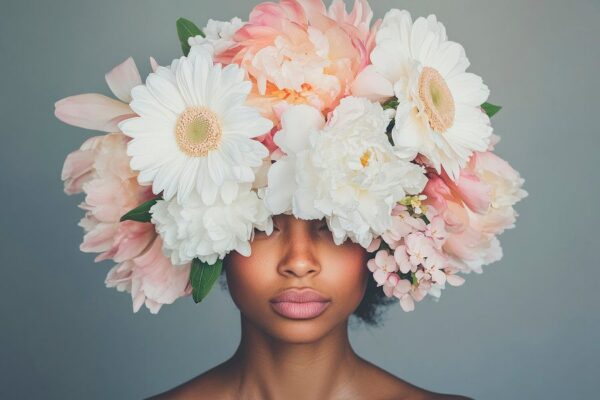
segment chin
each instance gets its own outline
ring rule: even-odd
[[[278,341],[289,344],[305,344],[317,342],[329,333],[333,328],[332,324],[321,321],[317,318],[309,320],[286,320],[281,317],[275,317],[281,320],[264,327],[264,330],[271,336]]]

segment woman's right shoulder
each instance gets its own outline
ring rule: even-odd
[[[228,400],[232,398],[230,393],[231,387],[231,382],[228,383],[223,376],[223,363],[178,386],[165,392],[149,398],[148,400],[201,400],[205,399],[224,400]]]

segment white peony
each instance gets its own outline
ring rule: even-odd
[[[241,187],[238,195],[229,205],[220,200],[208,206],[196,195],[190,196],[184,204],[171,200],[161,200],[151,208],[152,222],[163,240],[163,249],[174,265],[180,265],[191,261],[195,258],[212,265],[220,258],[224,258],[227,253],[234,250],[245,256],[250,256],[250,242],[255,228],[264,231],[270,236],[273,228],[271,216],[264,205],[263,201],[259,199],[255,191],[250,190],[250,183]]]
[[[218,54],[227,50],[232,47],[235,43],[233,40],[235,34],[245,23],[240,18],[236,17],[228,21],[219,21],[211,19],[208,20],[207,26],[202,29],[205,36],[200,35],[188,38],[188,43],[191,47],[191,54],[199,50],[206,50],[212,55]]]
[[[380,101],[396,96],[399,104],[395,118],[393,137],[396,146],[412,150],[414,155],[420,153],[427,157],[439,174],[443,168],[455,181],[474,151],[485,151],[490,143],[492,130],[489,119],[480,107],[488,98],[490,92],[479,76],[466,72],[469,62],[461,45],[448,40],[444,26],[433,14],[426,18],[419,18],[413,23],[410,13],[394,9],[386,14],[376,39],[376,46],[371,55],[372,65],[366,67],[355,82],[352,89],[353,94]]]
[[[119,126],[123,133],[133,138],[128,145],[128,155],[132,157],[131,168],[140,172],[138,179],[141,185],[147,185],[151,183],[155,194],[162,193],[166,201],[177,195],[177,201],[182,203],[192,194],[197,194],[207,206],[213,204],[219,195],[222,202],[229,203],[236,198],[240,184],[251,183],[255,180],[254,169],[261,165],[268,152],[265,146],[253,139],[270,131],[273,122],[260,116],[257,110],[246,105],[245,101],[252,87],[251,83],[244,78],[246,72],[236,65],[229,65],[223,68],[220,64],[214,65],[211,55],[204,51],[199,51],[195,55],[174,60],[170,67],[160,67],[148,76],[145,84],[133,88],[131,107],[139,116],[121,122]]]
[[[293,106],[282,117],[282,130],[274,136],[276,142],[288,155],[276,162],[269,172],[269,185],[265,193],[265,202],[273,214],[290,211],[299,218],[312,219],[327,217],[328,224],[337,245],[349,238],[367,248],[375,237],[380,235],[391,226],[391,212],[396,203],[407,195],[421,193],[427,181],[423,168],[404,159],[396,153],[387,136],[386,129],[390,121],[380,104],[361,98],[349,97],[342,100],[326,124],[318,110],[308,106]]]

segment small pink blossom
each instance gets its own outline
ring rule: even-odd
[[[369,269],[373,274],[375,280],[378,284],[378,286],[382,286],[386,281],[390,275],[398,271],[398,267],[395,261],[394,256],[389,254],[386,250],[381,250],[376,253],[376,257],[368,261],[367,265]]]

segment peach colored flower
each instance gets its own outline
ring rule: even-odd
[[[176,298],[189,294],[186,287],[189,276],[189,264],[182,267],[174,267],[162,253],[161,248],[162,244],[152,224],[131,221],[119,222],[122,215],[154,197],[150,187],[140,186],[137,182],[137,175],[129,167],[129,158],[126,153],[128,138],[120,133],[113,133],[88,139],[78,150],[70,154],[65,161],[62,178],[65,182],[65,192],[69,194],[86,193],[85,201],[79,206],[86,212],[79,225],[84,228],[86,233],[80,248],[83,252],[100,253],[96,258],[97,262],[110,259],[120,263],[109,272],[106,282],[109,287],[131,291],[136,313],[143,303],[154,313],[164,304],[172,303]]]
[[[249,100],[277,125],[280,104],[310,104],[324,113],[333,110],[341,98],[349,94],[349,86],[369,61],[369,54],[374,44],[375,31],[378,23],[371,29],[369,27],[373,14],[366,0],[356,1],[353,12],[347,13],[343,1],[335,1],[328,12],[322,0],[283,0],[278,3],[268,2],[257,5],[250,15],[248,23],[236,32],[232,40],[237,44],[230,49],[215,56],[216,61],[227,64],[236,63],[245,68],[254,84],[254,88]]]
[[[517,215],[512,206],[528,195],[521,187],[524,181],[510,165],[491,152],[474,153],[466,167],[461,172],[460,177],[455,183],[443,171],[440,176],[434,172],[428,173],[429,181],[424,193],[428,196],[427,203],[439,211],[446,225],[447,237],[442,249],[451,257],[451,265],[463,272],[482,272],[481,266],[497,261],[502,258],[502,249],[496,235],[513,226]]]
[[[87,212],[79,224],[86,232],[81,248],[83,252],[100,253],[95,261],[110,259],[121,262],[139,255],[156,235],[152,225],[132,221],[118,222],[121,216],[146,201],[154,197],[149,187],[141,187],[137,182],[137,175],[129,168],[129,158],[126,153],[126,144],[128,140],[123,134],[115,133],[88,139],[80,149],[68,155],[64,165],[62,177],[65,182],[65,191],[69,194],[86,193],[85,201],[79,207]]]
[[[154,314],[158,313],[162,305],[171,304],[177,299],[191,294],[191,285],[189,285],[190,264],[174,267],[162,251],[162,242],[160,237],[155,237],[154,241],[146,251],[140,255],[115,266],[109,272],[105,282],[108,287],[114,287],[119,291],[131,292],[133,304],[133,311],[137,313],[143,304]]]

